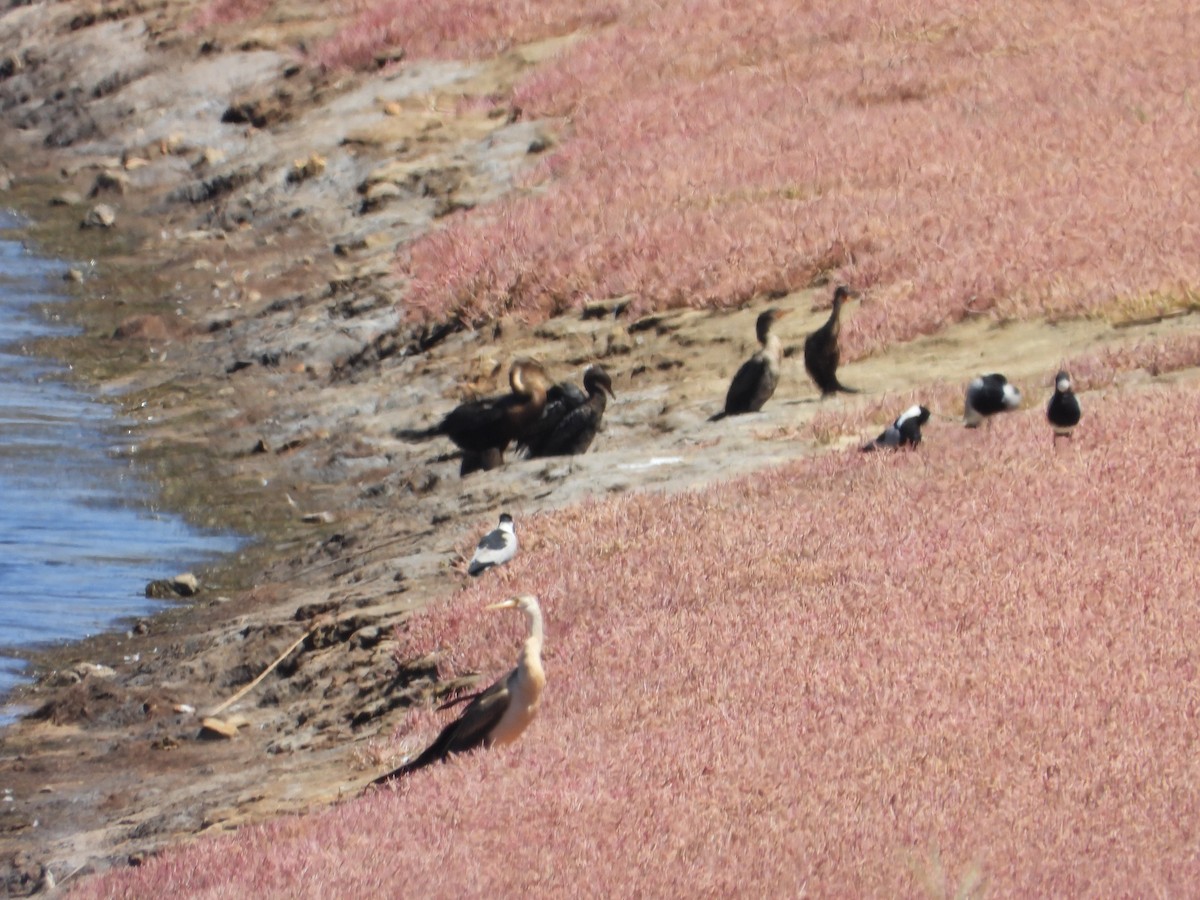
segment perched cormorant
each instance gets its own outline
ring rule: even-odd
[[[708,421],[716,421],[727,416],[759,411],[774,392],[778,384],[782,354],[782,345],[778,337],[770,332],[773,324],[788,313],[772,307],[760,314],[756,321],[756,335],[761,347],[737,371],[728,390],[723,411],[714,414]]]
[[[504,512],[499,518],[499,523],[497,527],[480,539],[467,570],[470,576],[477,577],[488,569],[508,562],[515,556],[519,548],[519,544],[515,531],[512,516]]]
[[[550,388],[544,408],[538,421],[528,428],[518,442],[517,450],[529,458],[582,454],[590,447],[600,427],[607,403],[606,393],[615,399],[611,379],[600,365],[590,365],[585,369],[583,378],[584,392],[569,382],[562,382]]]
[[[836,372],[840,359],[838,340],[840,328],[840,316],[842,305],[845,300],[854,298],[859,295],[844,285],[839,285],[835,290],[830,318],[806,339],[804,350],[805,367],[817,387],[821,390],[822,396],[827,396],[838,392],[857,393],[856,389],[847,387],[839,382]]]
[[[511,393],[462,403],[446,415],[438,424],[426,429],[405,429],[396,431],[396,436],[406,441],[420,441],[441,435],[447,437],[464,451],[459,474],[465,475],[477,470],[495,468],[503,463],[503,454],[509,443],[523,434],[525,429],[537,420],[545,405],[549,381],[542,366],[536,361],[525,359],[514,362],[509,373]]]
[[[1055,380],[1055,391],[1047,406],[1047,417],[1053,428],[1055,441],[1060,437],[1070,437],[1075,426],[1079,423],[1081,416],[1081,407],[1072,387],[1072,382],[1068,372],[1060,369]]]
[[[928,408],[918,405],[913,405],[900,414],[874,441],[865,445],[860,449],[864,452],[870,452],[879,449],[896,449],[907,446],[913,448],[917,447],[922,441],[921,428],[928,420],[931,414]]]
[[[1009,382],[1003,374],[993,373],[977,377],[970,382],[966,391],[964,413],[964,426],[975,428],[986,418],[1005,411],[1015,410],[1020,405],[1021,395],[1018,389]]]
[[[513,743],[531,722],[537,711],[545,681],[541,658],[544,637],[542,614],[536,596],[525,594],[491,605],[487,609],[518,609],[526,615],[528,630],[516,667],[485,690],[473,696],[458,718],[444,728],[434,742],[415,759],[372,781],[376,785],[404,776],[435,762],[443,761],[451,755],[482,747]],[[453,701],[442,708],[454,705],[459,701]]]

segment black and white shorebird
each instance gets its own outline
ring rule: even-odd
[[[916,448],[922,441],[921,428],[928,420],[931,414],[929,409],[920,405],[913,405],[900,414],[876,439],[861,448],[862,452],[870,452],[881,449],[897,449],[904,447]]]
[[[490,568],[505,564],[515,556],[519,548],[519,543],[516,535],[512,516],[504,512],[499,518],[499,525],[479,541],[467,570],[470,576],[477,577]]]
[[[737,371],[727,392],[724,409],[710,417],[708,421],[717,421],[727,416],[759,411],[772,396],[778,384],[783,350],[781,340],[771,330],[774,323],[786,315],[788,311],[772,308],[760,314],[756,321],[756,336],[761,346]]]
[[[1004,375],[996,373],[978,376],[970,382],[966,391],[964,413],[964,426],[972,428],[977,427],[984,419],[999,413],[1017,409],[1021,402],[1021,395],[1018,389],[1010,383]]]
[[[1055,390],[1047,407],[1047,417],[1053,429],[1055,441],[1060,437],[1070,437],[1075,426],[1079,423],[1081,416],[1080,404],[1074,392],[1070,375],[1066,370],[1060,370],[1055,377]]]
[[[858,297],[857,293],[844,285],[839,285],[834,292],[831,314],[828,319],[819,329],[808,336],[804,346],[804,358],[806,370],[824,397],[840,392],[857,393],[856,389],[845,386],[838,379],[836,374],[840,359],[839,339],[841,309],[845,301]]]

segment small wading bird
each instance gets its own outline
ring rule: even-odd
[[[1071,379],[1067,371],[1061,369],[1056,375],[1054,392],[1047,407],[1047,418],[1053,429],[1055,443],[1059,437],[1071,437],[1074,427],[1079,423],[1081,416],[1081,409],[1079,401],[1074,393]]]
[[[443,704],[442,710],[468,699],[469,703],[458,717],[443,729],[433,743],[415,759],[374,780],[370,784],[379,785],[409,774],[435,762],[443,761],[451,755],[482,747],[500,746],[514,742],[524,731],[536,714],[545,682],[541,659],[544,638],[542,613],[536,596],[525,594],[491,605],[487,609],[518,609],[526,615],[527,635],[516,666],[511,672],[480,693]]]
[[[480,469],[495,469],[503,463],[503,454],[509,443],[518,438],[537,420],[545,406],[549,380],[542,366],[534,360],[515,361],[509,371],[510,393],[463,403],[449,413],[436,425],[423,429],[402,429],[394,432],[398,438],[408,441],[422,441],[438,436],[446,436],[464,451],[459,474],[464,475]]]
[[[499,525],[480,540],[469,564],[467,572],[470,576],[477,577],[490,568],[504,564],[514,558],[519,548],[519,544],[515,531],[513,519],[507,512],[499,516]]]
[[[546,402],[539,419],[527,429],[517,444],[517,451],[529,458],[582,454],[589,449],[600,428],[607,404],[607,395],[615,399],[610,376],[600,365],[590,365],[583,372],[583,391],[570,382],[560,382],[549,389]]]
[[[840,359],[838,341],[840,329],[840,316],[843,303],[848,299],[856,298],[859,294],[840,284],[835,290],[830,318],[819,329],[808,336],[804,346],[804,357],[806,370],[824,397],[838,392],[857,393],[856,389],[850,388],[840,383],[836,374]]]
[[[727,416],[759,411],[772,396],[778,384],[782,354],[782,345],[780,339],[770,331],[775,322],[786,315],[787,311],[771,308],[760,314],[756,321],[756,335],[761,347],[738,369],[728,389],[724,409],[710,417],[709,421],[717,421]]]
[[[966,390],[964,410],[964,426],[975,429],[984,419],[999,413],[1017,409],[1021,402],[1021,394],[1002,374],[992,373],[976,377],[971,381]]]
[[[913,405],[900,414],[874,441],[861,447],[862,452],[869,452],[879,449],[898,449],[905,446],[915,448],[920,444],[922,439],[921,428],[928,420],[931,414],[928,408],[918,405]]]

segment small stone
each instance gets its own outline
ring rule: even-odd
[[[102,171],[96,176],[88,197],[95,197],[102,193],[109,193],[124,194],[130,183],[128,176],[119,171]]]
[[[199,735],[200,739],[231,739],[237,736],[238,730],[236,726],[215,717],[207,717],[202,720]]]
[[[194,168],[203,168],[216,166],[225,161],[226,157],[226,153],[221,149],[212,147],[206,147],[201,152],[199,156],[193,163]]]
[[[70,268],[63,274],[63,280],[76,283],[82,283],[84,280],[84,275],[81,269],[75,268]]]
[[[125,171],[133,171],[149,165],[149,160],[142,157],[132,156],[125,159],[123,164]]]
[[[182,573],[171,579],[171,584],[174,590],[181,596],[188,597],[193,596],[200,591],[200,584],[198,579],[193,573]]]
[[[294,161],[292,167],[287,176],[288,183],[300,183],[309,179],[323,174],[326,168],[327,162],[324,157],[314,152],[306,159]]]
[[[301,521],[307,524],[332,524],[335,520],[333,514],[327,511],[306,514],[302,516]]]
[[[87,212],[81,223],[81,228],[111,228],[115,223],[116,214],[112,207],[106,204],[98,204]]]
[[[75,191],[71,190],[66,190],[50,198],[49,205],[54,206],[76,206],[82,203],[83,199],[82,195]]]

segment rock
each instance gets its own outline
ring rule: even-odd
[[[327,163],[324,157],[314,152],[307,159],[294,161],[286,179],[288,183],[297,184],[318,176],[324,173]]]
[[[116,214],[112,207],[106,204],[98,204],[87,212],[81,223],[81,228],[111,228],[115,223]]]
[[[226,160],[226,154],[222,149],[211,147],[206,147],[201,152],[199,156],[193,163],[193,167],[198,169],[208,167],[212,167],[220,164]]]
[[[93,198],[102,193],[109,193],[124,194],[130,183],[130,179],[122,171],[106,171],[98,173],[87,196]]]
[[[380,182],[370,186],[365,192],[359,212],[366,213],[379,208],[389,201],[403,196],[405,192],[401,187],[392,182]]]
[[[301,521],[307,524],[332,524],[335,520],[333,514],[327,511],[306,514],[302,516]]]
[[[124,159],[123,164],[125,171],[134,171],[149,165],[149,160],[145,158],[136,156],[131,156]]]
[[[201,723],[201,728],[198,737],[205,740],[222,739],[231,739],[237,736],[238,730],[236,726],[216,717],[205,717]]]
[[[190,573],[185,573],[170,579],[159,579],[148,583],[145,589],[145,594],[148,598],[157,599],[175,599],[194,596],[200,591],[200,585],[198,579]]]
[[[70,268],[63,274],[63,280],[76,283],[82,283],[84,280],[84,276],[82,270],[75,268]]]
[[[173,336],[173,330],[166,319],[162,315],[147,314],[132,316],[122,321],[113,332],[112,339],[117,340],[142,340],[158,342],[164,341]]]
[[[49,203],[52,206],[76,206],[82,203],[84,199],[81,194],[76,191],[70,190],[66,190],[50,198]]]

